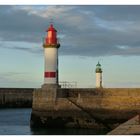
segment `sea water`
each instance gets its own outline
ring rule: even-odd
[[[56,128],[51,129],[45,128],[31,129],[30,126],[30,122],[31,108],[20,108],[16,109],[0,109],[0,135],[100,135],[108,133],[105,131],[101,131],[94,129],[72,129],[74,128],[68,129],[54,129]]]

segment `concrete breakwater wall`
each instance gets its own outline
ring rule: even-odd
[[[112,129],[119,125],[121,123],[129,119],[139,113],[140,113],[140,88],[108,88],[104,89],[57,89],[57,94],[55,94],[56,98],[53,100],[49,100],[50,97],[46,94],[52,90],[46,90],[40,89],[36,90],[33,95],[33,108],[31,120],[32,125],[36,125],[53,126],[60,125],[64,127],[69,127],[92,128],[108,128]]]
[[[98,118],[107,123],[113,124],[114,122],[120,123],[121,123],[140,113],[140,88],[111,88],[105,89],[87,89],[81,90],[83,89],[70,89],[68,93],[69,93],[68,98],[69,98],[78,105],[86,110]],[[73,96],[72,94],[73,92]]]
[[[0,88],[0,108],[7,107],[32,107],[32,94],[34,89],[32,88]]]
[[[33,98],[33,108],[31,120],[38,126],[43,124],[48,126],[57,125],[59,126],[85,128],[114,128],[123,122],[140,113],[140,88],[116,88],[94,89],[63,89],[59,88],[55,90],[49,89],[48,90],[44,89],[37,89],[35,90],[32,88],[0,88],[0,107],[32,107],[32,94],[34,90]]]

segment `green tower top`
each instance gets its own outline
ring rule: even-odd
[[[102,73],[101,63],[100,65],[99,60],[97,66],[96,64],[96,68],[95,72],[98,73]]]

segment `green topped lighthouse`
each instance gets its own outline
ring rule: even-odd
[[[96,73],[102,73],[102,70],[101,65],[98,60],[98,64],[96,66]]]
[[[98,64],[96,66],[96,71],[95,69],[96,75],[96,88],[101,88],[102,86],[102,71],[103,73],[101,66],[101,65],[98,60]]]

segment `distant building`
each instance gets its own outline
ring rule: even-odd
[[[102,86],[102,70],[101,65],[98,61],[98,64],[96,66],[96,71],[95,69],[96,75],[96,88],[101,88]]]

